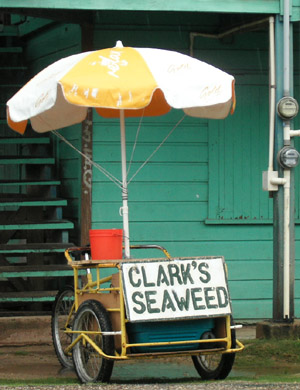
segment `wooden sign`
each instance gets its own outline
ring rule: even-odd
[[[224,259],[223,257],[199,257],[195,258],[185,258],[166,260],[159,259],[147,261],[125,262],[121,265],[122,269],[123,285],[127,317],[131,322],[151,320],[152,321],[189,318],[214,317],[231,314],[231,304],[228,290]]]

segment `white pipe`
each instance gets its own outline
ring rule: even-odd
[[[290,121],[288,121],[284,123],[284,130],[283,128],[284,134],[284,145],[290,145],[290,138],[291,132],[290,125]]]
[[[223,32],[219,33],[209,34],[211,33],[191,32],[190,35],[190,56],[193,57],[194,53],[193,51],[194,47],[194,39],[197,37],[201,37],[215,39],[221,39],[227,36],[241,31],[250,29],[257,26],[257,25],[266,23],[268,20],[268,18],[263,18],[263,19],[245,24],[237,27],[232,28]]]
[[[286,182],[284,185],[284,253],[283,276],[283,315],[284,319],[290,319],[290,170],[285,168],[284,175],[285,180],[286,178]]]
[[[130,250],[129,227],[129,220],[128,197],[127,173],[126,162],[126,144],[125,123],[125,119],[124,110],[120,110],[120,123],[121,145],[121,149],[122,171],[122,199],[123,203],[122,207],[123,223],[124,243],[125,251],[125,257],[126,259],[130,258]]]
[[[290,169],[284,169],[284,177],[286,178],[286,182],[284,186],[284,217],[283,228],[284,240],[283,244],[284,248],[283,268],[283,319],[290,319]],[[290,0],[284,0],[283,30],[283,67],[284,65],[283,73],[283,90],[284,96],[290,96]],[[284,145],[290,145],[290,122],[286,121],[284,124]]]
[[[290,137],[299,136],[300,136],[300,130],[291,130],[290,133]]]
[[[284,91],[284,96],[289,96],[290,94],[290,1],[288,0],[284,0],[283,26],[283,42],[284,46],[283,49],[284,55],[283,62],[284,70],[283,68],[284,73],[283,78],[284,76],[284,83],[283,87]]]
[[[276,91],[276,86],[275,63],[275,36],[274,17],[270,17],[269,20],[269,77],[269,81],[270,85],[269,86],[270,90],[269,105],[269,160],[268,171],[273,171],[274,142],[275,122],[275,113]]]
[[[270,183],[274,185],[285,185],[286,183],[286,179],[284,178],[280,178],[276,177],[278,178],[271,178]]]

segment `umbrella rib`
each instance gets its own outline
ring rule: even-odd
[[[186,115],[186,113],[176,124],[171,130],[168,134],[157,147],[150,155],[145,161],[137,170],[132,176],[128,182],[128,186],[134,178],[140,171],[150,160],[154,155],[163,145],[170,136],[175,130],[182,122],[185,119]]]
[[[70,146],[70,147],[76,151],[89,162],[97,169],[101,172],[110,180],[120,188],[122,189],[122,182],[118,179],[115,177],[103,167],[99,164],[95,162],[86,155],[83,153],[78,149],[69,141],[58,132],[55,130],[53,130],[52,133],[62,140],[64,142]]]
[[[143,109],[143,114],[140,119],[138,128],[136,134],[135,140],[132,151],[130,161],[128,167],[127,173],[127,177],[128,177],[131,167],[135,151],[139,135],[143,118],[144,116],[144,111]]]
[[[97,169],[101,172],[110,180],[120,188],[123,188],[122,182],[114,176],[103,167],[99,164],[95,162],[82,152],[78,149],[69,141],[58,132],[54,130],[51,132],[55,135],[77,152],[88,161]],[[127,184],[129,185],[131,182],[140,171],[152,158],[156,153],[163,145],[170,136],[186,117],[186,113],[176,124],[162,141],[157,147],[131,177]],[[134,148],[135,149],[141,125],[141,120],[137,133],[135,141]],[[134,152],[133,150],[131,157],[130,165],[131,165]],[[127,173],[129,173],[130,166]]]

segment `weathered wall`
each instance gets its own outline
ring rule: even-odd
[[[211,121],[186,118],[148,164],[129,185],[131,243],[155,243],[165,246],[173,256],[224,255],[229,268],[229,285],[233,301],[234,317],[239,318],[258,319],[272,317],[272,202],[262,190],[261,177],[268,164],[268,33],[266,29],[229,36],[222,40],[197,37],[194,42],[194,55],[236,76],[237,107],[235,114],[224,121]],[[162,21],[160,25],[122,28],[118,27],[108,29],[99,24],[95,32],[95,47],[110,47],[118,38],[127,46],[146,46],[172,49],[189,53],[189,31],[213,30],[211,23],[219,21],[215,17],[199,19],[199,25],[178,24],[166,26]],[[95,172],[93,180],[93,228],[121,227],[121,218],[118,213],[121,202],[120,190],[99,173]],[[94,155],[97,162],[102,163],[120,177],[119,123],[96,118],[94,133]],[[146,159],[182,116],[180,112],[174,112],[162,118],[143,119],[132,168],[133,172]],[[139,120],[127,120],[128,160],[139,124]]]
[[[132,244],[153,243],[165,246],[173,256],[224,255],[229,268],[229,282],[235,318],[259,319],[272,317],[272,203],[267,194],[262,191],[261,174],[267,168],[268,156],[268,33],[266,29],[240,33],[219,40],[197,37],[194,42],[194,55],[234,75],[236,79],[237,105],[235,115],[223,121],[213,121],[185,118],[158,152],[129,185],[130,232]],[[175,15],[159,19],[150,14],[136,14],[131,20],[102,18],[95,27],[95,48],[111,47],[120,38],[125,46],[146,46],[177,50],[188,54],[190,49],[189,32],[194,31],[217,31],[222,28],[222,19],[226,25],[226,15],[196,15],[191,20]],[[182,113],[175,111],[161,118],[128,119],[126,124],[128,147],[127,153],[129,161],[138,127],[140,134],[129,177],[153,151],[182,117]],[[79,28],[74,26],[60,26],[31,41],[28,47],[29,59],[33,70],[38,70],[47,63],[68,54],[80,51]],[[93,183],[92,226],[96,228],[122,227],[122,221],[119,212],[121,201],[120,190],[98,171],[94,170]],[[121,178],[120,159],[119,128],[118,121],[108,121],[94,115],[94,160]],[[80,171],[79,158],[67,145],[61,144],[59,149],[60,175],[63,180],[63,195],[69,199],[69,218],[79,218]],[[296,266],[295,313],[299,316],[298,302],[300,298],[299,283],[300,274]],[[79,133],[70,129],[62,133],[80,148]],[[151,252],[138,253],[133,256],[153,256]],[[296,244],[296,257],[299,262],[299,243],[297,239]],[[299,81],[297,77],[296,97],[299,97]],[[300,180],[299,168],[296,172],[297,187]],[[298,210],[295,218],[299,220]],[[298,69],[298,59],[295,64]]]
[[[32,76],[51,63],[63,57],[81,52],[81,31],[80,26],[72,24],[58,24],[47,27],[40,33],[27,40],[26,53],[27,62]],[[68,207],[64,208],[64,218],[68,219],[75,222],[75,230],[70,233],[70,242],[79,243],[78,238],[78,227],[80,223],[80,192],[81,158],[79,154],[62,141],[58,141],[57,137],[52,136],[58,164],[57,165],[58,170],[57,175],[62,182],[59,196],[68,200]],[[81,149],[81,125],[77,125],[64,130],[62,133],[76,148]]]

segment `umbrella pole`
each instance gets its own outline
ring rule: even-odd
[[[126,259],[130,258],[130,250],[129,227],[129,221],[128,198],[127,174],[126,159],[126,147],[125,124],[125,117],[124,110],[120,110],[120,122],[121,144],[121,149],[122,171],[122,199],[123,203],[122,207],[123,225],[124,242],[125,252],[125,257]]]

